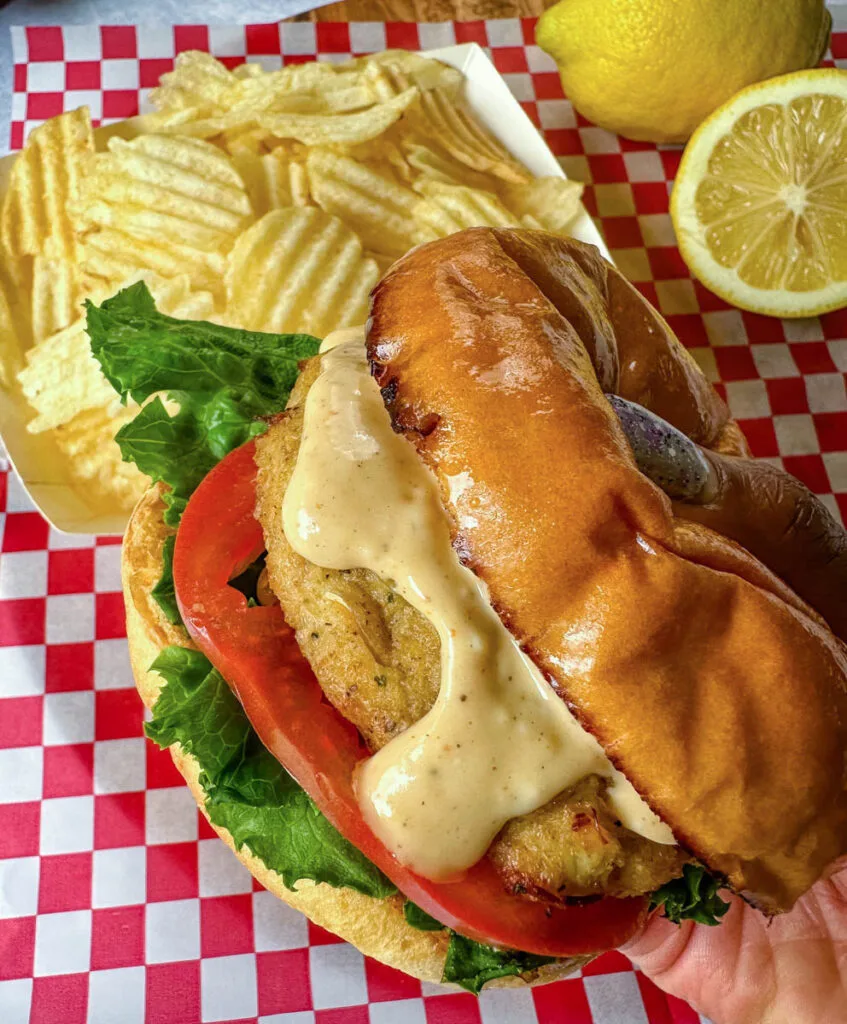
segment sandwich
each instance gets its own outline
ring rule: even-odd
[[[847,549],[843,532],[804,488],[753,464],[729,411],[659,314],[592,246],[539,231],[474,228],[419,247],[396,262],[372,291],[368,323],[318,338],[261,334],[162,316],[141,283],[86,311],[91,345],[107,379],[139,412],[116,436],[123,454],[154,481],[135,509],[123,543],[123,575],[130,654],[138,689],[152,716],[146,733],[172,757],[213,828],[266,888],[367,954],[422,979],[465,986],[536,984],[560,977],[635,935],[651,912],[718,925],[728,905],[718,891],[733,890],[768,916],[785,912],[847,851],[847,673],[843,595],[825,581],[844,577]]]

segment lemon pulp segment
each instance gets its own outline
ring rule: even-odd
[[[807,72],[774,80],[773,96],[767,82],[741,93],[697,130],[682,161],[671,205],[681,250],[692,271],[715,291],[744,308],[786,316],[809,315],[847,303],[847,74],[836,91],[814,89],[815,78],[827,72]],[[789,79],[808,79],[808,86],[784,89]],[[747,91],[759,93],[759,103],[742,102]]]
[[[769,104],[746,113],[716,145],[708,164],[708,171],[695,194],[696,212],[705,229],[707,245],[720,265],[735,268],[740,278],[754,287],[808,291],[824,287],[829,281],[847,279],[847,103],[833,96],[811,95],[799,98],[786,105]]]

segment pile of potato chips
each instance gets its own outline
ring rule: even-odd
[[[562,232],[577,212],[581,186],[557,177],[536,179],[464,108],[461,73],[444,64],[407,51],[388,51],[342,64],[300,63],[268,73],[252,63],[229,70],[205,52],[184,52],[150,96],[157,112],[98,152],[85,108],[55,118],[34,130],[13,168],[0,219],[0,381],[9,387],[15,378],[33,410],[30,431],[52,431],[73,478],[90,498],[130,508],[147,482],[132,466],[122,465],[112,435],[135,410],[122,409],[89,352],[80,305],[86,296],[98,301],[143,277],[162,311],[180,318],[205,319],[254,330],[310,332],[318,336],[365,320],[368,294],[386,268],[411,247],[471,226],[527,226]]]

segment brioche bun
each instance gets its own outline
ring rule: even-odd
[[[847,648],[786,583],[732,539],[680,516],[667,495],[641,472],[606,393],[643,405],[710,450],[733,441],[728,410],[659,314],[592,246],[547,232],[476,228],[421,246],[395,262],[372,292],[367,351],[394,425],[436,475],[459,557],[488,587],[492,603],[517,640],[617,766],[688,851],[768,914],[787,911],[847,848]],[[778,513],[769,492],[763,491],[748,516],[772,522]]]

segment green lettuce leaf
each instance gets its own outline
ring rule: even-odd
[[[441,982],[457,984],[478,995],[486,982],[503,976],[518,975],[555,961],[549,958],[516,951],[505,951],[486,946],[448,929],[450,936]],[[409,925],[423,931],[443,931],[446,927],[411,901],[407,899],[404,904],[404,916]]]
[[[410,925],[418,930],[431,931],[442,931],[446,927],[410,900],[406,900],[403,907],[405,920]]]
[[[693,920],[699,923],[712,926],[719,924],[722,917],[728,911],[730,904],[722,900],[718,894],[720,882],[699,864],[685,864],[683,870],[683,876],[667,883],[655,892],[651,898],[651,909],[659,906],[663,907],[665,916],[674,923],[678,924],[684,920]]]
[[[159,313],[145,282],[138,282],[99,305],[86,301],[87,329],[93,354],[122,400],[149,401],[115,436],[124,460],[135,464],[154,481],[166,484],[164,522],[176,526],[195,487],[226,454],[266,429],[263,418],[284,408],[298,371],[298,362],[317,353],[320,342],[307,334],[274,335],[225,327],[207,322],[179,320]],[[162,578],[152,593],[170,622],[181,621],[173,594],[172,545],[166,548]],[[179,409],[172,414],[157,394],[161,392]]]
[[[163,574],[151,591],[152,595],[163,611],[168,621],[174,624],[180,624],[181,618],[176,600],[173,576],[173,559],[176,535],[174,534],[166,538],[163,548]]]
[[[208,322],[179,320],[159,313],[145,282],[138,282],[97,306],[87,301],[87,328],[93,353],[100,363],[105,375],[117,392],[140,403],[158,392],[174,390],[190,393],[215,393],[223,390],[235,396],[252,395],[251,400],[268,412],[280,410],[279,396],[289,392],[297,376],[299,361],[317,353],[318,340],[306,334],[277,335],[231,328]]]
[[[172,416],[158,396],[141,408],[136,417],[117,432],[116,437],[124,461],[133,462],[155,482],[161,481],[168,485],[164,498],[166,508],[165,523],[176,526],[192,493],[207,474],[227,453],[266,430],[266,423],[255,418],[262,414],[248,395],[238,402],[225,392],[196,394],[171,390],[167,395],[169,401],[178,403],[180,409]],[[286,392],[281,399],[282,407],[287,399]]]
[[[173,646],[163,650],[151,667],[166,680],[145,730],[149,738],[162,748],[177,742],[197,759],[201,768],[200,782],[206,794],[206,809],[212,822],[230,831],[239,850],[246,844],[267,866],[278,873],[289,888],[302,878],[356,890],[379,899],[396,893],[396,887],[354,846],[344,839],[324,817],[304,791],[261,744],[237,699],[221,675],[200,652]]]
[[[307,878],[337,887],[347,887],[378,898],[396,894],[396,888],[357,848],[341,837],[308,796],[269,753],[257,742],[255,748],[249,750],[238,772],[224,789],[211,785],[208,789],[207,809],[212,820],[230,831],[239,850],[245,843],[258,858],[282,876],[284,883],[291,889],[299,879]],[[253,795],[268,790],[267,800]]]
[[[555,961],[551,958],[514,951],[497,950],[451,932],[451,934],[442,980],[447,983],[455,983],[475,994],[479,993],[485,983],[499,977],[519,975]]]

